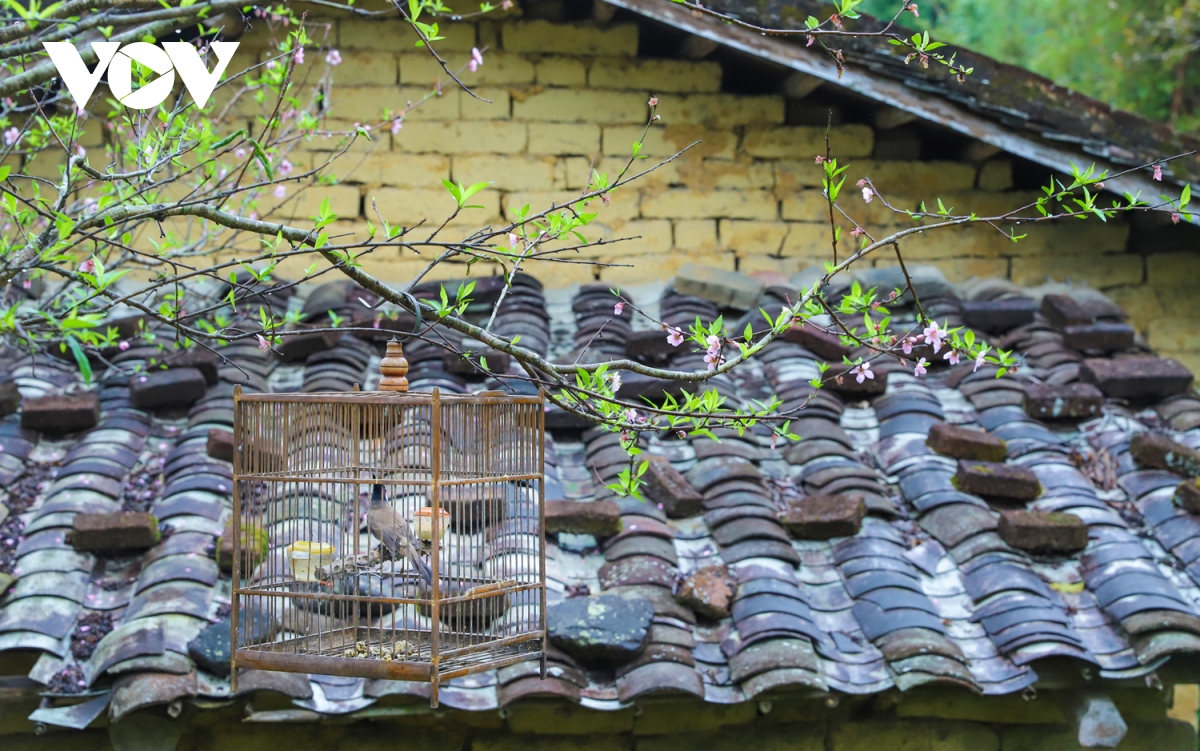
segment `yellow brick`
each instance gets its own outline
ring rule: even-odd
[[[604,242],[576,251],[569,251],[562,257],[576,257],[622,259],[631,256],[642,256],[650,254],[670,254],[672,242],[672,224],[665,220],[634,220],[632,221],[589,225],[580,231],[590,243]],[[571,246],[579,245],[578,238],[567,238],[565,244]]]
[[[587,23],[567,24],[557,24],[542,20],[508,22],[502,28],[502,42],[504,49],[510,52],[518,52],[583,56],[609,55],[633,57],[637,54],[638,29],[635,24],[622,24],[603,27]]]
[[[484,53],[485,63],[473,73],[463,67],[470,59],[469,50],[444,56],[450,69],[465,84],[470,87],[496,85],[531,84],[534,80],[534,64],[521,56],[490,51]],[[407,85],[431,85],[438,81],[447,86],[456,86],[438,61],[427,52],[417,50],[400,55],[399,60],[400,83]]]
[[[624,190],[639,190],[651,192],[661,192],[667,185],[679,183],[678,160],[658,167],[657,161],[647,159],[635,162],[629,169],[625,179],[637,176]],[[610,182],[615,180],[620,173],[629,163],[629,159],[607,158],[595,161],[587,157],[571,157],[566,160],[566,183],[564,187],[581,189],[588,185],[593,168],[606,176]]]
[[[951,282],[961,282],[973,278],[981,279],[986,278],[1008,278],[1010,260],[1003,258],[951,258],[937,261],[937,267],[946,277]],[[875,259],[874,265],[879,267],[899,265],[893,253],[884,252],[884,255],[872,254]],[[907,264],[909,258],[906,253],[905,258]]]
[[[791,277],[812,263],[811,259],[796,257],[785,257],[770,255],[746,255],[738,254],[737,271],[748,274],[753,274],[757,272],[771,272],[783,275],[785,277]]]
[[[524,123],[477,121],[407,123],[395,139],[395,149],[408,152],[453,154],[464,153],[519,153],[525,150],[527,133]]]
[[[631,154],[632,143],[644,137],[642,153],[652,157],[665,158],[685,150],[684,158],[714,157],[724,159],[733,159],[737,144],[737,135],[731,131],[709,130],[699,126],[654,124],[646,133],[644,125],[605,126],[604,131],[604,154],[614,156],[627,156]]]
[[[1048,223],[1026,224],[1011,228],[1019,235],[1026,234],[1025,238],[1011,245],[1006,253],[1013,255],[1052,256],[1075,253],[1107,254],[1124,253],[1129,232],[1129,225],[1121,220],[1110,220],[1105,224],[1090,218],[1086,220],[1068,219]],[[1141,259],[1139,255],[1137,265],[1139,270],[1135,281],[1127,283],[1139,284],[1142,280]],[[1105,256],[1104,262],[1108,261],[1109,256]]]
[[[859,160],[849,164],[847,185],[853,185],[859,178],[868,177],[884,196],[901,195],[919,198],[927,202],[927,207],[936,207],[935,198],[942,193],[972,190],[975,180],[975,168],[970,164],[946,161],[931,161],[915,162]]]
[[[265,217],[268,213],[278,217],[295,218],[305,218],[318,214],[321,203],[327,197],[330,201],[330,209],[338,216],[344,218],[356,218],[359,214],[360,193],[358,187],[348,186],[311,186],[303,187],[291,184],[284,184],[288,192],[283,200],[276,199],[271,192],[260,197],[260,214]]]
[[[1146,332],[1151,321],[1167,314],[1165,303],[1160,292],[1149,285],[1143,285],[1116,287],[1105,293],[1124,310],[1130,317],[1130,323],[1141,332]]]
[[[493,189],[510,191],[521,190],[545,190],[553,186],[556,161],[553,157],[536,157],[520,155],[503,156],[495,155],[471,155],[467,156],[455,156],[453,164],[453,180],[468,185],[482,181],[491,181]]]
[[[907,236],[899,243],[905,259],[937,261],[940,266],[943,259],[958,257],[980,257],[997,258],[1004,255],[1014,255],[1021,243],[1013,243],[987,224],[977,224],[970,226],[945,228]]]
[[[517,98],[513,104],[513,118],[521,120],[568,122],[620,123],[643,122],[647,117],[647,106],[645,97],[639,93],[564,89],[548,89],[539,93],[535,93],[524,99]]]
[[[1194,350],[1184,351],[1179,351],[1165,350],[1158,353],[1160,356],[1172,358],[1178,361],[1194,373],[1200,372],[1200,353]]]
[[[394,115],[403,113],[405,122],[421,120],[456,120],[460,118],[460,106],[459,91],[452,89],[445,90],[442,95],[423,99],[423,92],[410,91],[405,92],[394,86],[383,87],[371,86],[345,86],[333,88],[330,99],[330,111],[339,117],[348,120],[367,123],[380,123],[387,109]],[[411,102],[405,98],[406,92],[412,98]]]
[[[100,147],[104,145],[104,127],[101,120],[94,118],[90,118],[81,123],[81,127],[77,126],[76,131],[76,141],[79,145],[89,149]]]
[[[688,158],[686,156],[678,160],[679,181],[691,189],[769,189],[773,187],[773,169],[769,163],[742,158],[737,161]]]
[[[592,263],[576,263],[574,259],[565,259],[573,262],[532,260],[522,265],[522,270],[530,274],[543,283],[548,288],[559,288],[566,287],[576,284],[585,284],[595,281],[597,277],[597,267]]]
[[[679,188],[667,190],[657,195],[647,196],[643,201],[642,210],[643,216],[686,219],[701,218],[733,218],[771,220],[776,219],[778,214],[777,203],[769,192],[748,190],[742,191],[697,191]]]
[[[576,58],[562,57],[549,57],[537,61],[535,68],[535,83],[544,86],[571,87],[582,87],[586,86],[587,68],[584,62]]]
[[[644,284],[648,280],[663,280],[671,278],[688,262],[694,262],[706,266],[734,271],[736,260],[732,254],[724,253],[704,253],[693,255],[678,253],[659,253],[641,256],[604,257],[600,259],[617,265],[598,268],[599,279],[614,284]],[[677,324],[687,324],[689,321],[676,321]]]
[[[780,96],[745,96],[719,93],[715,94],[672,95],[659,97],[660,103],[657,111],[665,124],[692,124],[720,128],[738,125],[760,125],[781,124],[784,120],[784,102]]]
[[[981,164],[978,171],[977,186],[980,190],[989,191],[1004,191],[1013,187],[1012,160],[1000,158],[986,161]]]
[[[351,50],[339,51],[342,57],[342,63],[336,66],[329,66],[325,60],[325,56],[316,51],[306,51],[306,58],[304,64],[295,66],[291,80],[298,85],[315,85],[327,69],[331,71],[335,92],[339,87],[375,84],[394,86],[398,80],[398,69],[395,54],[390,50]]]
[[[367,216],[375,214],[370,205],[373,198],[381,216],[390,223],[411,226],[423,220],[429,228],[436,227],[454,212],[455,206],[453,199],[444,188],[427,190],[384,187],[368,191],[366,196]],[[451,224],[480,226],[499,218],[500,192],[490,189],[486,189],[472,197],[470,204],[483,206],[483,208],[463,210]]]
[[[600,150],[601,129],[599,125],[589,124],[528,123],[529,153],[536,154],[571,155],[576,154],[592,155]]]
[[[1200,254],[1186,250],[1185,252],[1153,254],[1146,257],[1147,280],[1152,287],[1168,287],[1185,286],[1194,288],[1200,279]]]
[[[362,183],[368,185],[388,185],[402,187],[438,187],[441,180],[450,176],[450,160],[448,156],[432,154],[407,154],[385,151],[378,151],[367,154],[347,154],[337,158],[321,173],[334,175],[341,182]],[[324,163],[326,156],[314,154],[312,166],[316,167]]]
[[[766,222],[762,221],[728,220],[723,219],[719,223],[718,232],[720,247],[725,250],[734,251],[738,256],[751,255],[764,255],[779,254],[790,226],[786,223],[777,221]]]
[[[460,89],[453,93],[460,98],[461,118],[468,120],[502,120],[511,118],[511,97],[506,89],[487,87],[480,87],[472,90],[475,96]]]
[[[1015,259],[1012,264],[1012,281],[1021,286],[1033,286],[1044,283],[1049,279],[1057,281],[1081,281],[1098,288],[1140,283],[1144,274],[1141,256],[1120,254],[1102,255],[1094,252],[1074,255],[1043,254]]]
[[[636,59],[632,60],[599,58],[592,63],[588,78],[588,86],[594,88],[636,90],[648,93],[697,93],[716,92],[720,90],[722,72],[720,64],[715,62],[661,59]]]
[[[905,215],[896,213],[890,210],[879,201],[874,201],[870,204],[865,204],[860,200],[858,191],[852,191],[846,200],[839,200],[839,206],[859,225],[875,234],[886,231],[895,231],[896,227],[906,228],[912,225],[912,220]],[[828,225],[829,221],[829,209],[828,202],[821,190],[810,189],[797,191],[775,191],[781,198],[781,216],[788,221],[811,222]],[[840,216],[835,209],[835,216]],[[838,223],[845,223],[839,218]]]
[[[674,247],[681,252],[690,254],[715,251],[718,247],[717,234],[717,224],[715,220],[703,219],[705,220],[678,220],[674,222]]]
[[[406,52],[421,49],[415,47],[419,38],[409,24],[394,17],[382,20],[353,19],[343,19],[338,22],[341,47],[348,49],[372,49],[393,52]],[[439,23],[439,35],[446,38],[432,43],[433,48],[440,54],[455,51],[469,51],[476,43],[476,30],[473,24],[447,22],[442,19]]]
[[[609,206],[605,206],[599,198],[590,199],[587,205],[576,204],[576,211],[597,214],[596,222],[610,226],[629,221],[638,216],[638,203],[639,197],[634,191],[620,191],[611,198]],[[552,206],[561,207],[580,197],[579,191],[528,191],[507,193],[504,197],[505,216],[515,220],[515,212],[528,205],[532,214],[547,211]]]
[[[748,129],[742,147],[748,154],[763,158],[811,160],[817,155],[825,155],[826,128],[820,127],[808,127],[799,126],[767,129]],[[865,125],[845,125],[832,128],[829,133],[830,151],[840,164],[845,164],[848,159],[869,156],[874,146],[874,135],[872,129]]]
[[[1148,328],[1148,342],[1154,349],[1164,351],[1200,351],[1200,330],[1196,329],[1194,322],[1180,318],[1172,317],[1150,321]]]
[[[782,256],[806,259],[810,262],[817,261],[832,260],[833,256],[829,229],[816,224],[802,223],[788,223],[788,233],[784,241]],[[844,260],[853,249],[842,243],[839,247],[839,259]]]
[[[807,159],[787,160],[774,161],[776,190],[782,193],[807,188],[821,188],[824,171],[820,165],[816,165],[811,156]]]

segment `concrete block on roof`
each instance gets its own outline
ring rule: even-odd
[[[22,427],[27,429],[53,433],[69,433],[93,428],[99,421],[100,410],[98,394],[94,390],[74,393],[24,399],[22,403]]]
[[[748,275],[733,271],[728,271],[688,262],[677,274],[674,281],[674,289],[681,294],[696,296],[710,301],[720,306],[748,310],[756,306],[760,297],[766,286],[764,282]]]

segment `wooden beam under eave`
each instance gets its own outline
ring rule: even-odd
[[[680,50],[680,56],[686,59],[693,60],[698,60],[706,58],[719,47],[719,43],[704,37],[692,35],[686,38],[682,44]]]
[[[917,120],[917,115],[894,107],[884,106],[873,112],[870,116],[871,123],[877,130],[889,130],[906,125]]]
[[[824,81],[817,77],[801,72],[794,72],[787,77],[781,86],[782,93],[788,99],[801,99],[805,98],[822,85]]]

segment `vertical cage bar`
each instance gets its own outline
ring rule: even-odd
[[[230,675],[231,692],[237,692],[237,672],[236,659],[239,638],[240,584],[239,540],[244,526],[241,519],[241,507],[240,478],[241,470],[243,437],[242,414],[245,405],[241,400],[241,384],[235,384],[233,393],[234,409],[234,440],[233,473],[235,479],[233,483],[233,510],[229,526],[233,533],[232,550],[232,581]]]
[[[440,542],[439,538],[440,518],[441,451],[442,445],[442,411],[439,387],[434,387],[431,399],[431,422],[430,485],[432,539],[431,550],[431,628],[430,641],[431,707],[438,707],[440,660],[439,650],[440,644]]]

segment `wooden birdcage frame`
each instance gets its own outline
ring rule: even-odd
[[[429,682],[431,706],[437,707],[440,682],[537,658],[545,678],[546,624],[544,485],[544,394],[520,397],[500,392],[472,394],[362,392],[297,394],[244,394],[237,386],[234,397],[233,566],[231,660],[234,691],[239,668]],[[402,523],[421,540],[414,555],[398,556],[368,530]]]

